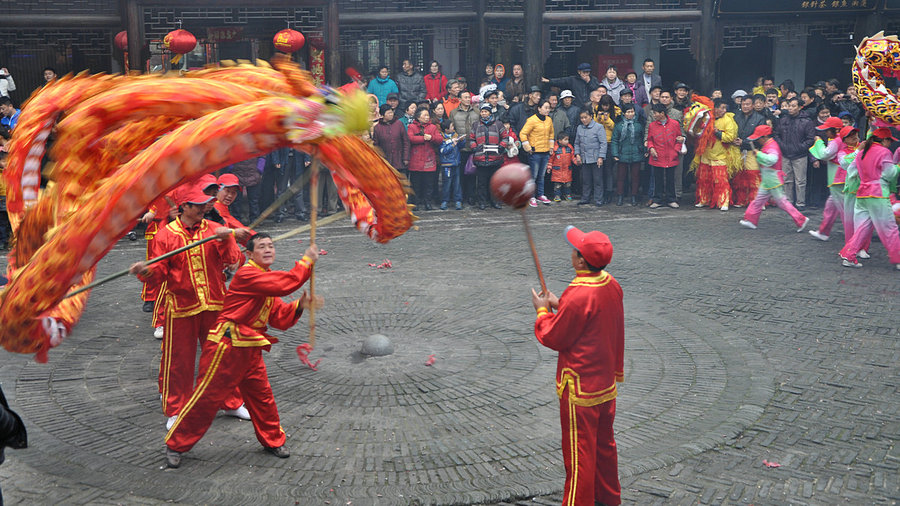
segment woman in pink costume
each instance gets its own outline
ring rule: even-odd
[[[830,191],[823,213],[823,220],[818,230],[809,230],[810,235],[825,242],[829,239],[832,226],[838,216],[840,216],[847,237],[852,236],[852,225],[851,232],[847,232],[847,219],[852,218],[844,212],[844,198],[843,189],[847,171],[839,165],[842,152],[846,153],[847,149],[842,139],[845,135],[838,135],[839,130],[841,134],[857,130],[851,126],[844,127],[842,121],[836,117],[830,117],[823,124],[816,127],[817,130],[825,130],[828,138],[827,143],[819,137],[809,150],[812,156],[818,160],[827,162],[827,185]]]
[[[854,210],[854,234],[841,251],[842,265],[849,267],[862,267],[855,256],[871,236],[873,228],[877,231],[882,243],[888,251],[889,261],[895,265],[895,269],[900,270],[900,233],[891,208],[890,194],[896,191],[899,170],[893,161],[893,156],[888,147],[895,139],[888,128],[881,127],[875,130],[857,155],[855,165],[859,181]],[[848,173],[848,182],[854,174],[852,168]]]
[[[772,198],[777,206],[789,214],[798,227],[797,232],[802,232],[810,220],[802,214],[787,200],[782,189],[784,178],[781,166],[781,150],[777,143],[772,137],[772,128],[767,125],[759,125],[747,139],[763,146],[759,151],[754,151],[761,173],[761,183],[756,197],[748,207],[740,224],[751,229],[756,229],[763,206]]]

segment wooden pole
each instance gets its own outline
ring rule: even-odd
[[[311,171],[310,180],[311,191],[310,198],[310,246],[315,245],[318,207],[318,181],[320,162],[315,157],[310,167]],[[309,344],[313,349],[315,346],[315,264],[310,269],[310,294],[309,321]]]
[[[340,57],[340,40],[338,4],[337,0],[329,0],[324,7],[325,23],[325,50],[326,72],[326,82],[336,87],[342,84],[342,77]]]
[[[544,61],[543,50],[543,16],[545,8],[545,0],[524,0],[524,52],[525,74],[528,85],[540,85],[540,80],[543,75],[543,65]]]
[[[521,207],[520,211],[528,242],[529,243],[533,259],[537,272],[542,291],[542,293],[548,293],[547,290],[545,281],[539,260],[537,250],[535,245],[526,213],[526,207]]]
[[[142,60],[144,40],[143,19],[143,9],[137,0],[126,0],[125,7],[125,15],[126,29],[128,41],[127,51],[128,55],[128,70],[136,72],[143,73],[144,69],[144,63]]]

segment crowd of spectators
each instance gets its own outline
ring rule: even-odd
[[[785,189],[789,199],[800,209],[822,206],[827,196],[824,164],[810,157],[808,150],[818,135],[815,128],[834,115],[847,124],[864,128],[865,116],[852,84],[844,89],[836,78],[799,88],[789,79],[776,86],[773,77],[761,77],[741,90],[694,90],[682,80],[665,87],[653,60],[645,59],[639,71],[617,68],[593,69],[589,63],[579,64],[575,75],[526,80],[521,63],[512,64],[509,76],[505,64],[487,64],[482,75],[471,81],[459,73],[449,76],[438,61],[429,62],[423,75],[410,60],[403,60],[401,72],[392,78],[388,67],[381,67],[371,76],[366,89],[382,105],[374,111],[371,142],[382,150],[389,161],[411,179],[415,193],[412,200],[419,210],[498,206],[485,191],[488,179],[502,164],[517,160],[530,166],[538,189],[530,205],[551,205],[576,198],[578,204],[652,205],[655,199],[676,208],[693,183],[694,150],[689,136],[677,155],[660,175],[662,187],[657,191],[653,167],[660,165],[647,141],[655,122],[675,121],[665,129],[679,128],[678,139],[684,135],[682,121],[695,93],[727,102],[723,112],[737,124],[737,134],[731,142],[747,154],[752,148],[747,138],[759,124],[771,125],[784,154]],[[571,149],[571,163],[562,162]]]

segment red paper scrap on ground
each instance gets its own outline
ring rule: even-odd
[[[767,467],[772,468],[776,468],[781,467],[781,464],[771,461],[771,462],[764,459],[762,463]]]
[[[392,268],[392,264],[390,260],[386,259],[380,264],[368,263],[368,266],[373,267],[377,269],[387,269]]]
[[[328,253],[326,250],[322,249],[321,248],[318,254],[322,256],[327,255]]]
[[[430,366],[434,364],[436,359],[434,354],[430,354],[425,364],[426,366]]]
[[[315,363],[311,363],[309,358],[309,354],[312,350],[312,346],[308,343],[304,343],[297,346],[296,351],[298,355],[299,360],[307,366],[314,371],[317,371],[317,367],[322,359],[317,360]]]

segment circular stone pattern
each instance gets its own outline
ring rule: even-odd
[[[393,345],[388,337],[381,334],[375,334],[366,338],[362,345],[361,352],[362,354],[370,356],[386,356],[394,353]]]
[[[75,335],[45,364],[25,364],[16,385],[17,410],[29,420],[30,450],[16,453],[16,458],[37,471],[120,497],[191,503],[261,503],[342,504],[477,503],[558,492],[563,484],[558,406],[554,383],[555,353],[537,344],[530,327],[534,315],[518,302],[520,288],[497,289],[497,303],[487,312],[475,296],[464,299],[406,291],[371,299],[330,297],[328,308],[317,316],[317,346],[310,359],[321,360],[317,373],[299,363],[294,348],[307,334],[302,325],[283,335],[265,359],[291,456],[280,460],[262,451],[249,423],[220,416],[200,443],[185,455],[180,470],[163,470],[165,418],[160,411],[156,381],[159,353],[158,340]],[[619,386],[616,427],[622,476],[663,466],[714,446],[757,419],[771,394],[771,383],[761,376],[763,358],[740,337],[697,315],[653,305],[651,301],[626,299],[626,382]],[[394,355],[362,358],[359,335],[388,334],[397,347]]]

